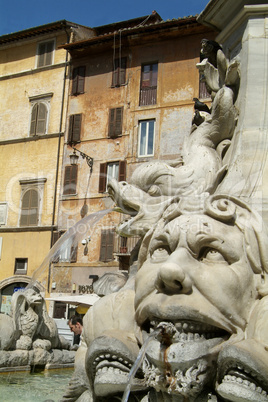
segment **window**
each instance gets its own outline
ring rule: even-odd
[[[110,179],[114,178],[119,181],[124,181],[126,178],[126,161],[116,161],[118,162],[105,163],[101,163],[100,166],[99,188],[99,193],[103,193],[107,191],[107,183],[108,183]]]
[[[14,274],[25,274],[27,273],[28,259],[26,258],[15,258],[15,265]]]
[[[31,118],[30,132],[30,136],[40,135],[45,134],[46,130],[47,116],[47,108],[45,104],[41,102],[39,103],[35,103],[32,109]]]
[[[109,128],[108,137],[111,138],[116,138],[121,135],[122,135],[122,129],[123,111],[123,107],[119,107],[121,108],[116,108],[110,109],[109,116]]]
[[[113,73],[112,81],[112,85],[113,87],[117,87],[125,84],[126,82],[126,72],[127,58],[125,57],[121,58],[119,58],[114,60]]]
[[[100,255],[100,261],[106,262],[111,261],[115,258],[113,256],[114,246],[114,229],[109,229],[105,230],[101,230],[101,236]]]
[[[2,225],[6,225],[7,221],[7,203],[5,202],[1,203],[0,204],[0,226]]]
[[[40,221],[42,207],[42,203],[44,190],[44,185],[46,181],[46,178],[38,178],[36,179],[28,179],[24,180],[21,178],[20,183],[22,187],[21,203],[20,226],[35,226],[39,225]]]
[[[37,190],[33,189],[28,189],[24,194],[22,198],[21,207],[20,227],[21,226],[37,226],[38,224],[39,206],[39,195]]]
[[[76,165],[65,166],[64,184],[63,195],[72,195],[76,194],[77,180],[78,166]]]
[[[41,67],[51,65],[53,62],[53,54],[55,43],[55,41],[53,40],[51,41],[43,42],[38,44],[37,55],[37,67]]]
[[[84,93],[84,89],[85,75],[86,68],[85,66],[81,66],[73,69],[72,82],[72,95],[76,95]]]
[[[52,256],[52,261],[53,263],[64,262],[69,262],[73,263],[77,261],[77,256],[78,244],[76,238],[75,240],[75,236],[71,236],[57,246]],[[53,246],[57,241],[57,240],[65,233],[61,231],[62,232],[53,232],[53,236],[52,240]]]
[[[151,105],[156,104],[157,98],[157,82],[158,68],[158,64],[156,63],[152,63],[150,64],[144,64],[142,67],[141,75],[140,98],[140,106]]]
[[[154,139],[155,125],[155,121],[156,120],[153,119],[149,120],[139,121],[139,144],[138,155],[139,157],[144,156],[153,156],[154,154]]]
[[[69,117],[69,123],[68,140],[68,144],[72,144],[75,143],[80,142],[81,128],[81,126],[82,114],[74,114]]]
[[[31,103],[31,109],[30,132],[30,136],[42,135],[47,132],[48,120],[50,106],[50,102],[53,95],[53,93],[48,93],[35,96],[31,96],[29,99]]]

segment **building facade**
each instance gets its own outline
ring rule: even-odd
[[[59,46],[92,34],[90,29],[63,20],[0,37],[0,89],[1,93],[0,106],[0,162],[1,166],[0,191],[0,311],[8,313],[10,309],[10,299],[14,291],[24,287],[31,282],[33,277],[37,280],[37,286],[42,290],[46,290],[48,275],[47,268],[38,270],[50,250],[53,228],[57,224],[58,195],[60,188],[62,156],[68,96],[68,53]]]
[[[84,294],[92,292],[92,283],[106,272],[124,272],[128,267],[130,253],[138,239],[120,238],[116,233],[116,225],[125,217],[116,212],[106,211],[114,206],[107,192],[107,183],[111,177],[120,181],[129,180],[133,172],[141,163],[159,160],[173,161],[179,159],[184,137],[189,132],[193,115],[193,98],[198,97],[205,102],[210,100],[202,86],[196,65],[200,56],[200,43],[203,38],[212,39],[216,36],[211,29],[201,25],[192,17],[163,21],[157,13],[153,11],[152,15],[96,28],[92,37],[61,46],[70,54],[70,79],[68,109],[67,114],[59,202],[58,227],[54,234],[56,239],[62,239],[61,247],[56,248],[54,254],[54,262],[51,268],[51,291],[55,298],[63,294]]]

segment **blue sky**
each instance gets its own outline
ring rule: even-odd
[[[0,36],[63,19],[80,24],[92,27],[103,25],[148,15],[155,9],[164,20],[198,14],[204,9],[209,0],[110,0],[11,0],[0,0]]]

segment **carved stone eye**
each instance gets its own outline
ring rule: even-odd
[[[149,195],[154,196],[160,196],[161,194],[161,188],[160,190],[159,186],[155,185],[153,185],[149,188],[148,193]]]
[[[201,249],[199,260],[202,262],[223,262],[227,263],[227,262],[221,253],[217,250],[210,248],[206,248],[202,250]]]
[[[159,261],[167,259],[170,254],[170,251],[168,247],[162,246],[163,247],[159,247],[155,249],[154,249],[151,255],[151,259]]]

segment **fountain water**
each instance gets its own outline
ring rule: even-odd
[[[43,368],[64,367],[68,367],[72,366],[74,362],[75,352],[67,350],[70,346],[69,342],[58,334],[58,330],[55,321],[48,315],[44,298],[38,291],[39,284],[43,281],[47,281],[48,275],[48,269],[52,261],[66,249],[79,242],[85,237],[86,233],[91,233],[97,223],[112,210],[107,209],[102,211],[97,212],[85,217],[68,230],[58,241],[52,248],[41,265],[33,274],[31,283],[22,291],[16,292],[12,297],[12,316],[0,314],[0,339],[1,359],[0,366],[2,372],[14,370],[14,368],[23,366],[26,371],[39,366]]]
[[[31,288],[35,286],[36,282],[37,281],[46,287],[46,281],[47,283],[49,265],[54,261],[67,249],[71,250],[72,245],[78,244],[84,238],[86,234],[92,234],[95,225],[106,215],[113,211],[111,209],[107,209],[98,211],[86,216],[71,227],[67,231],[64,235],[60,237],[50,250],[42,263],[33,273],[31,282],[28,284],[27,288]]]
[[[23,402],[51,402],[58,401],[68,384],[69,379],[72,374],[73,369],[66,369],[62,370],[51,370],[44,372],[30,374],[23,372],[2,373],[0,377],[1,401],[8,402],[14,402],[18,401]],[[53,390],[51,385],[53,382]]]
[[[137,371],[141,365],[145,355],[148,345],[152,339],[159,335],[162,330],[162,327],[159,327],[151,333],[147,338],[143,344],[140,350],[136,360],[131,369],[128,376],[127,385],[124,392],[121,402],[127,402],[128,400],[131,389],[132,382],[134,378]]]

